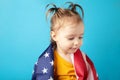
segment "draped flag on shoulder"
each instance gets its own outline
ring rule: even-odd
[[[32,76],[32,80],[55,80],[53,79],[54,73],[53,61],[54,57],[53,59],[53,54],[52,45],[50,45],[42,54],[39,58],[37,62],[35,63],[34,68],[33,75]]]
[[[35,63],[34,68],[34,70],[32,76],[32,80],[54,80],[54,52],[52,46],[52,44],[50,44],[48,48],[42,53],[38,59],[39,60]],[[77,80],[98,80],[98,79],[95,68],[94,69],[94,64],[92,62],[88,57],[89,56],[83,55],[82,56],[82,52],[78,49],[74,54],[73,56],[72,54],[73,63],[73,67],[74,65],[75,69]]]

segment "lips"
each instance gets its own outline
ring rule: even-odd
[[[71,48],[71,50],[75,51],[79,48]]]

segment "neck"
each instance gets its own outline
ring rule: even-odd
[[[71,54],[72,53],[66,53],[61,50],[57,49],[56,48],[57,53],[64,59],[69,62],[72,63]]]

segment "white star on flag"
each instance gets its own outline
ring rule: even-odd
[[[45,58],[49,57],[49,53],[46,52],[44,56],[45,56]]]
[[[47,80],[53,80],[53,78],[51,77]]]
[[[43,74],[47,73],[47,70],[49,69],[45,68],[42,70]]]
[[[32,72],[33,75],[34,71],[34,69]]]
[[[35,64],[37,65],[37,61]]]
[[[54,62],[53,64],[53,59],[50,63],[53,67]]]

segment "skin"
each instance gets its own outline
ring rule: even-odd
[[[71,63],[72,63],[70,56],[70,54],[72,54],[76,52],[77,50],[78,49],[79,49],[82,44],[82,39],[84,31],[84,26],[82,22],[76,23],[78,24],[73,24],[69,22],[68,23],[59,29],[60,30],[55,31],[51,31],[51,35],[52,39],[56,42],[57,46],[57,49],[56,49],[59,55],[67,61]]]

